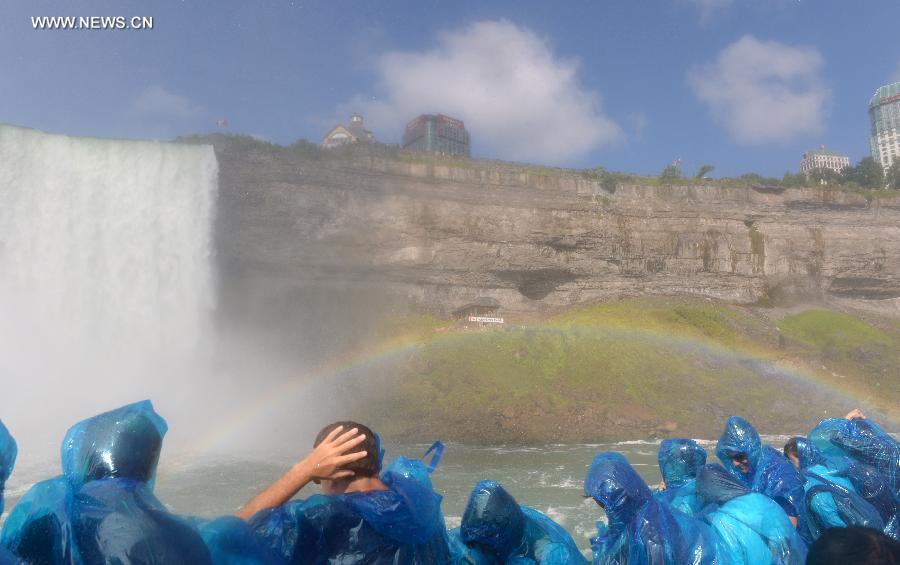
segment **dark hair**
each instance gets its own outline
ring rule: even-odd
[[[845,528],[829,528],[810,548],[806,563],[808,565],[900,565],[900,542],[892,539],[877,530],[860,526],[850,526]]]
[[[381,469],[378,440],[376,434],[368,427],[352,421],[338,421],[324,427],[317,435],[314,443],[314,447],[319,445],[331,431],[340,426],[346,431],[356,428],[360,434],[365,435],[365,440],[348,453],[354,453],[366,450],[367,455],[363,458],[345,465],[343,469],[353,471],[356,477],[370,478],[377,477]]]
[[[798,446],[797,448],[798,438],[793,436],[783,447],[783,453],[785,457],[791,457],[789,456],[799,457],[798,452]]]

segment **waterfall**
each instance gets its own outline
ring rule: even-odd
[[[0,124],[0,398],[0,418],[22,427],[59,416],[61,426],[97,411],[154,394],[187,378],[191,359],[200,355],[211,329],[211,314],[215,304],[212,262],[212,222],[217,184],[217,163],[212,147],[174,143],[77,138]],[[62,437],[56,425],[52,437]]]
[[[120,141],[69,137],[9,126],[0,126],[0,278],[7,291],[28,302],[37,323],[53,323],[67,338],[116,347],[137,348],[143,351],[195,348],[203,336],[213,302],[211,263],[211,219],[217,183],[217,165],[212,147],[144,141]]]

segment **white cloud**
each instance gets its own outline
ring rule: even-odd
[[[620,139],[623,133],[618,125],[602,113],[598,95],[583,88],[578,81],[578,61],[557,58],[546,42],[526,28],[502,20],[477,22],[463,29],[439,34],[437,47],[427,52],[389,52],[374,58],[379,97],[359,96],[344,108],[363,112],[369,125],[380,134],[389,132],[399,138],[403,125],[419,113],[442,113],[464,120],[474,142],[494,158],[555,163],[570,161],[597,147]]]
[[[735,0],[684,0],[697,9],[700,17],[700,26],[707,26],[718,14],[732,5]]]
[[[715,120],[727,130],[736,141],[747,144],[788,141],[802,134],[822,132],[824,114],[831,97],[831,90],[825,85],[821,76],[824,61],[817,49],[809,47],[794,47],[773,41],[762,41],[747,35],[725,48],[712,63],[693,68],[688,74],[688,80],[696,95],[707,107]]]
[[[131,110],[139,115],[154,116],[177,119],[190,119],[200,117],[204,112],[203,108],[195,105],[186,97],[172,93],[157,84],[147,88],[131,101]]]

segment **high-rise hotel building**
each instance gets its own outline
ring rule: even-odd
[[[462,121],[443,115],[420,115],[406,125],[402,140],[402,147],[407,150],[429,152],[450,155],[459,155],[468,157],[470,153],[470,140],[469,135]]]
[[[871,154],[874,160],[880,163],[885,170],[889,168],[896,159],[900,158],[900,82],[880,87],[869,102],[869,112],[871,123],[871,133],[870,142]]]

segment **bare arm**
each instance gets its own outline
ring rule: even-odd
[[[235,514],[245,521],[261,510],[281,505],[292,498],[297,492],[314,479],[334,479],[352,477],[354,472],[340,469],[342,465],[358,460],[366,456],[366,452],[347,453],[366,439],[364,435],[359,435],[356,428],[342,433],[342,426],[334,430],[306,457],[297,463],[281,477],[253,498]]]

